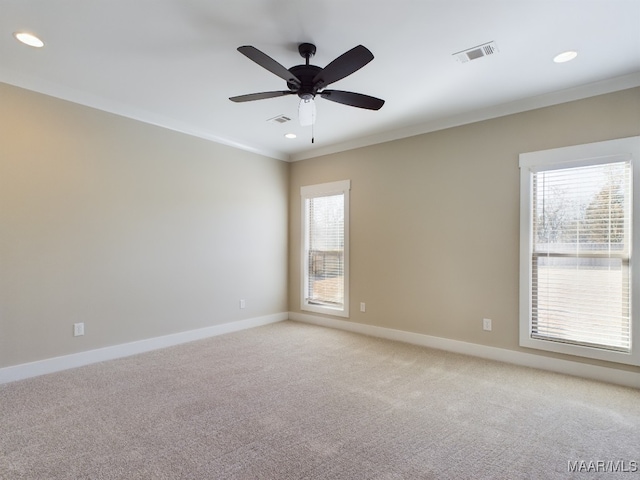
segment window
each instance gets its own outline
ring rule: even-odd
[[[348,264],[349,198],[350,180],[301,187],[302,207],[303,254],[302,265],[302,290],[301,309],[309,311],[349,317],[348,300]]]
[[[631,286],[637,281],[639,270],[634,254],[634,245],[638,246],[638,209],[633,209],[634,188],[640,184],[634,165],[640,154],[640,137],[624,139],[530,153],[520,155],[521,181],[521,220],[520,345],[528,347],[636,365],[640,364],[638,327],[634,328],[632,306],[638,305]]]

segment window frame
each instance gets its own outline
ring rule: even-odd
[[[631,365],[640,365],[640,315],[634,315],[635,310],[640,310],[640,262],[638,258],[640,251],[640,172],[640,136],[519,154],[520,175],[520,301],[519,324],[519,345],[524,347],[589,358]],[[629,160],[631,164],[631,230],[632,242],[629,255],[630,283],[630,308],[631,348],[630,352],[619,352],[591,346],[576,345],[532,337],[532,285],[533,225],[532,210],[533,188],[533,174],[542,171],[611,163]]]
[[[300,309],[305,311],[349,318],[349,213],[351,180],[342,180],[320,184],[304,186],[300,188],[301,201],[301,278]],[[310,304],[307,300],[305,293],[308,288],[308,277],[309,265],[307,251],[307,244],[308,222],[305,205],[307,199],[336,195],[343,194],[344,202],[344,249],[343,256],[344,288],[344,295],[342,308],[323,305]]]

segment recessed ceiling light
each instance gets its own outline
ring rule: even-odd
[[[19,41],[26,45],[34,47],[39,48],[44,46],[44,42],[40,39],[34,35],[26,32],[15,32],[14,37]]]
[[[293,139],[297,138],[297,135],[293,133],[288,133],[284,135],[285,137],[289,139]]]
[[[554,57],[553,61],[556,63],[564,63],[572,60],[576,58],[578,54],[577,53],[576,51],[567,51],[562,53],[561,53]]]

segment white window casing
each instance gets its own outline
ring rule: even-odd
[[[302,233],[301,286],[301,310],[345,317],[349,317],[349,203],[350,179],[335,182],[301,187],[301,218]]]
[[[640,197],[637,193],[640,182],[640,136],[521,154],[520,265],[520,346],[632,365],[640,365],[640,262]]]

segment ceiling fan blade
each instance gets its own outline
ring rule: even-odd
[[[228,98],[234,102],[245,102],[264,99],[272,98],[294,94],[296,92],[288,91],[272,91],[268,92],[265,92],[249,94],[232,97]]]
[[[371,61],[374,57],[372,53],[364,46],[358,45],[335,59],[330,63],[315,76],[312,83],[319,89],[337,81],[353,73],[361,68]]]
[[[331,101],[355,107],[373,110],[379,110],[384,105],[385,101],[381,99],[374,97],[362,94],[351,92],[336,90],[326,90],[320,93],[321,97]]]
[[[298,86],[301,84],[300,80],[282,65],[264,53],[252,46],[240,46],[237,50],[254,62],[288,82]]]

